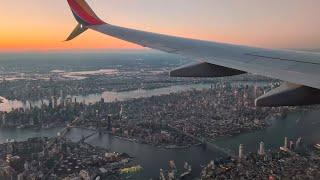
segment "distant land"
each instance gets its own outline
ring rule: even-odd
[[[71,51],[65,52],[60,51],[54,52],[36,52],[14,53],[0,53],[0,72],[4,73],[5,72],[17,71],[20,72],[35,72],[39,73],[43,72],[48,72],[56,69],[69,70],[92,70],[101,69],[101,67],[111,66],[132,65],[137,65],[137,63],[142,63],[148,65],[165,65],[170,64],[177,65],[184,64],[190,62],[190,59],[185,58],[180,56],[174,55],[151,50],[109,50],[105,51],[95,51],[75,52]]]

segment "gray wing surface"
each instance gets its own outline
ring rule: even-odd
[[[320,104],[320,54],[296,51],[267,49],[236,45],[177,37],[154,33],[137,30],[111,25],[106,23],[99,18],[84,0],[67,0],[70,7],[75,18],[79,24],[75,28],[65,41],[70,41],[87,30],[91,29],[116,38],[150,48],[170,53],[186,56],[197,60],[201,60],[202,62],[182,67],[172,71],[169,75],[179,77],[214,77],[231,76],[246,73],[252,73],[282,80],[287,82],[255,100],[256,106],[274,106],[301,105]]]
[[[295,84],[299,84],[314,88],[320,89],[320,54],[315,53],[285,50],[279,50],[267,49],[244,46],[213,42],[192,39],[170,36],[137,30],[106,24],[89,26],[90,29],[109,35],[116,38],[150,48],[170,53],[182,55],[216,65],[246,72],[265,76],[290,82]]]

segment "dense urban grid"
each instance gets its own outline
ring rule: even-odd
[[[27,179],[49,179],[56,180],[61,179],[65,180],[78,179],[90,180],[91,179],[126,179],[130,173],[137,173],[143,169],[141,166],[132,163],[132,158],[127,155],[109,151],[105,149],[93,146],[83,142],[71,142],[60,135],[55,138],[34,138],[21,142],[10,142],[0,145],[0,179],[16,179],[20,180]],[[244,144],[240,144],[238,156],[219,158],[211,161],[204,167],[198,179],[204,180],[223,179],[309,179],[319,179],[320,175],[319,171],[320,164],[319,149],[320,145],[315,145],[314,148],[305,145],[301,138],[294,140],[289,140],[285,137],[283,146],[278,150],[266,150],[263,142],[259,143],[259,148],[256,153],[246,153]],[[159,180],[188,179],[192,172],[192,167],[186,161],[182,169],[177,167],[173,160],[168,162],[168,169],[160,169]]]
[[[243,179],[267,179],[271,180],[280,179],[320,179],[320,159],[319,155],[320,144],[318,144],[313,147],[306,146],[303,142],[302,137],[295,140],[288,141],[287,136],[284,141],[284,145],[277,150],[265,150],[264,142],[260,142],[259,147],[256,154],[251,152],[247,153],[245,151],[245,145],[241,144],[240,143],[238,156],[230,156],[222,158],[218,158],[210,161],[207,165],[203,167],[202,171],[198,179],[205,180],[212,180]],[[182,170],[176,166],[174,161],[169,161],[167,169],[160,169],[160,174],[158,179],[163,180],[186,179],[189,177],[192,172],[192,168],[186,161]]]
[[[157,146],[164,146],[168,148],[191,146],[207,140],[211,141],[218,137],[227,136],[231,136],[242,132],[262,129],[268,126],[268,120],[273,116],[280,116],[284,114],[291,109],[285,108],[258,108],[253,105],[253,94],[261,94],[264,89],[253,86],[240,86],[229,83],[217,83],[212,85],[212,88],[207,90],[194,90],[166,95],[135,99],[121,102],[114,102],[108,103],[101,99],[101,101],[94,104],[87,104],[84,102],[78,102],[77,99],[61,99],[58,103],[58,98],[54,97],[50,100],[48,105],[44,104],[40,107],[32,107],[29,109],[15,109],[10,112],[0,112],[1,119],[0,123],[0,127],[28,128],[47,128],[65,125],[77,117],[81,119],[77,126],[110,133],[117,136],[127,138],[142,143],[151,144]]]
[[[286,137],[283,146],[278,150],[274,150],[266,151],[263,142],[260,143],[258,152],[245,154],[245,147],[241,144],[239,147],[239,157],[232,157],[221,159],[217,161],[211,161],[203,170],[201,174],[201,179],[205,180],[218,179],[267,179],[271,180],[280,179],[320,179],[320,162],[319,151],[316,149],[310,149],[310,147],[303,147],[301,138],[298,138],[294,143],[290,143]]]
[[[100,178],[106,179],[111,178],[116,179],[121,177],[121,173],[125,173],[126,169],[134,166],[130,163],[131,159],[128,155],[111,152],[85,143],[76,143],[60,138],[61,139],[55,138],[51,139],[45,138],[33,138],[23,142],[10,142],[0,145],[0,179],[16,179],[20,180],[27,179],[33,179],[37,180],[44,179],[50,179],[54,180],[59,179],[87,179],[85,180]]]
[[[212,85],[212,89],[198,91],[196,90],[157,97],[146,98],[129,101],[123,105],[125,111],[124,118],[127,120],[124,122],[129,122],[139,120],[146,123],[163,124],[189,135],[193,137],[213,139],[223,136],[230,136],[241,132],[261,129],[267,126],[268,124],[267,118],[270,118],[271,113],[273,116],[285,114],[289,109],[283,108],[256,108],[253,104],[253,96],[249,95],[255,91],[261,94],[262,89],[251,86],[231,86],[231,84],[217,84]]]

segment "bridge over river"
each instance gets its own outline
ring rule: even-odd
[[[185,132],[179,129],[172,126],[168,125],[169,128],[173,129],[173,130],[185,135],[194,139],[197,141],[202,143],[205,147],[213,150],[217,150],[224,153],[225,155],[233,157],[237,157],[236,156],[230,149],[223,148],[217,145],[213,142],[209,141],[204,138],[197,137],[191,134]]]

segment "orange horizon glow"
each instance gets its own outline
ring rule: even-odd
[[[189,0],[155,0],[151,2],[147,0],[88,0],[88,2],[101,18],[109,23],[137,29],[191,38],[221,42],[273,48],[320,48],[320,21],[318,17],[318,7],[320,7],[320,1],[316,0],[284,0],[280,2],[275,0],[262,0],[258,2],[254,0],[245,0],[241,1],[235,0],[226,1],[214,0],[201,0],[196,2]],[[72,30],[76,24],[68,6],[66,0],[56,1],[32,0],[27,1],[12,0],[1,3],[0,10],[1,14],[0,19],[1,24],[0,33],[0,52],[72,50],[131,49],[143,49],[142,47],[91,31],[86,32],[70,42],[63,42]]]

